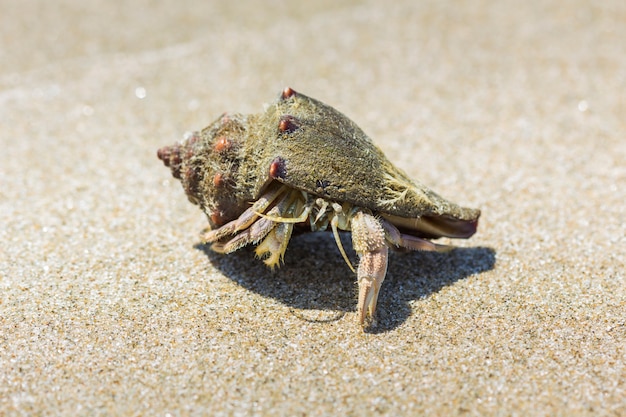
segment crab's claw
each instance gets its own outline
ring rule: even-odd
[[[357,273],[359,290],[358,305],[359,322],[362,326],[374,323],[374,317],[380,288],[384,280],[386,274],[387,266],[388,248],[385,246],[377,250],[362,253]]]
[[[357,310],[360,324],[365,325],[373,324],[379,291],[385,277],[387,269],[388,249],[385,239],[385,232],[379,220],[370,214],[359,212],[354,215],[351,221],[352,238],[354,248],[359,255],[360,261],[357,273],[359,293]]]

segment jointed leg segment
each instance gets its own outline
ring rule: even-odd
[[[409,250],[444,251],[452,249],[452,247],[436,244],[424,239],[409,235],[403,234],[392,224],[381,218],[359,211],[352,218],[351,224],[353,245],[360,258],[357,276],[359,288],[358,309],[359,321],[361,325],[373,322],[379,292],[387,271],[388,251],[389,247],[403,248]]]
[[[437,244],[425,239],[418,238],[418,237],[401,233],[392,223],[384,219],[380,219],[380,222],[385,232],[387,241],[394,247],[415,251],[432,251],[445,252],[453,249],[453,247],[447,245]]]
[[[207,243],[211,243],[219,241],[227,236],[232,235],[251,226],[258,218],[260,213],[264,212],[285,190],[285,187],[281,186],[273,189],[264,194],[249,208],[242,213],[237,219],[233,220],[217,229],[209,231],[203,235],[203,241]]]
[[[387,269],[388,249],[385,237],[385,232],[379,220],[372,215],[359,211],[354,216],[351,223],[353,246],[360,258],[357,276],[359,289],[358,306],[359,324],[364,325],[369,321],[373,321],[380,288],[385,277]]]
[[[221,253],[231,253],[249,244],[261,242],[256,249],[257,256],[262,257],[269,254],[264,262],[271,267],[278,265],[282,260],[292,232],[294,224],[305,220],[311,210],[303,204],[302,197],[297,191],[290,190],[284,186],[280,186],[269,191],[263,195],[248,209],[242,213],[240,217],[217,229],[207,232],[203,237],[206,243],[213,243],[212,249]]]

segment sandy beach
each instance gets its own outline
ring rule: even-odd
[[[53,3],[37,0],[26,2],[0,1],[0,141],[3,153],[0,175],[0,415],[320,416],[327,415],[626,416],[626,4],[622,1],[436,2],[321,1],[302,4],[291,2],[65,1]],[[452,201],[483,210],[477,234],[469,240],[440,240],[460,247],[449,253],[392,253],[379,300],[377,327],[365,333],[357,323],[355,276],[345,264],[330,233],[302,234],[291,239],[282,268],[271,271],[248,248],[226,256],[214,253],[199,240],[207,220],[156,156],[156,150],[210,124],[224,112],[259,113],[287,86],[333,106],[355,121],[398,167]],[[358,260],[346,232],[341,238],[352,261]]]

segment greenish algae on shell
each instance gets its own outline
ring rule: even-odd
[[[205,129],[193,135],[177,147],[167,147],[159,150],[159,156],[172,170],[175,177],[180,178],[190,201],[201,206],[208,216],[213,228],[236,218],[259,197],[273,180],[331,201],[346,202],[365,208],[389,220],[399,228],[420,237],[434,238],[443,236],[465,238],[475,233],[480,213],[478,209],[465,208],[445,199],[419,182],[412,181],[404,172],[394,166],[364,132],[353,122],[341,113],[328,105],[287,88],[276,101],[267,107],[264,113],[252,115],[225,114]]]
[[[249,155],[260,163],[255,166],[256,171],[250,177],[256,177],[253,195],[259,196],[269,177],[268,168],[274,160],[282,160],[283,166],[280,174],[275,179],[288,185],[327,199],[344,202],[367,208],[378,214],[387,215],[392,219],[419,219],[425,229],[428,223],[431,230],[424,230],[422,236],[431,237],[445,236],[452,237],[465,237],[474,233],[480,210],[465,208],[445,199],[427,187],[410,179],[404,172],[393,165],[365,133],[352,121],[335,109],[319,101],[288,89],[293,94],[284,94],[263,113],[250,131],[246,143],[253,144],[253,149],[248,149]],[[282,120],[287,125],[283,132],[279,127]],[[403,226],[414,229],[408,220]]]

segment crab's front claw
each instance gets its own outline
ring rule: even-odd
[[[370,214],[359,211],[352,217],[351,224],[353,246],[360,258],[357,274],[359,290],[358,308],[359,323],[363,326],[373,324],[377,301],[380,289],[385,277],[387,269],[388,249],[385,239],[385,233],[383,227],[378,219]]]
[[[369,251],[362,254],[357,272],[359,289],[358,306],[359,323],[363,326],[367,325],[374,324],[374,316],[380,289],[385,277],[387,268],[388,248],[384,246],[374,251]]]

